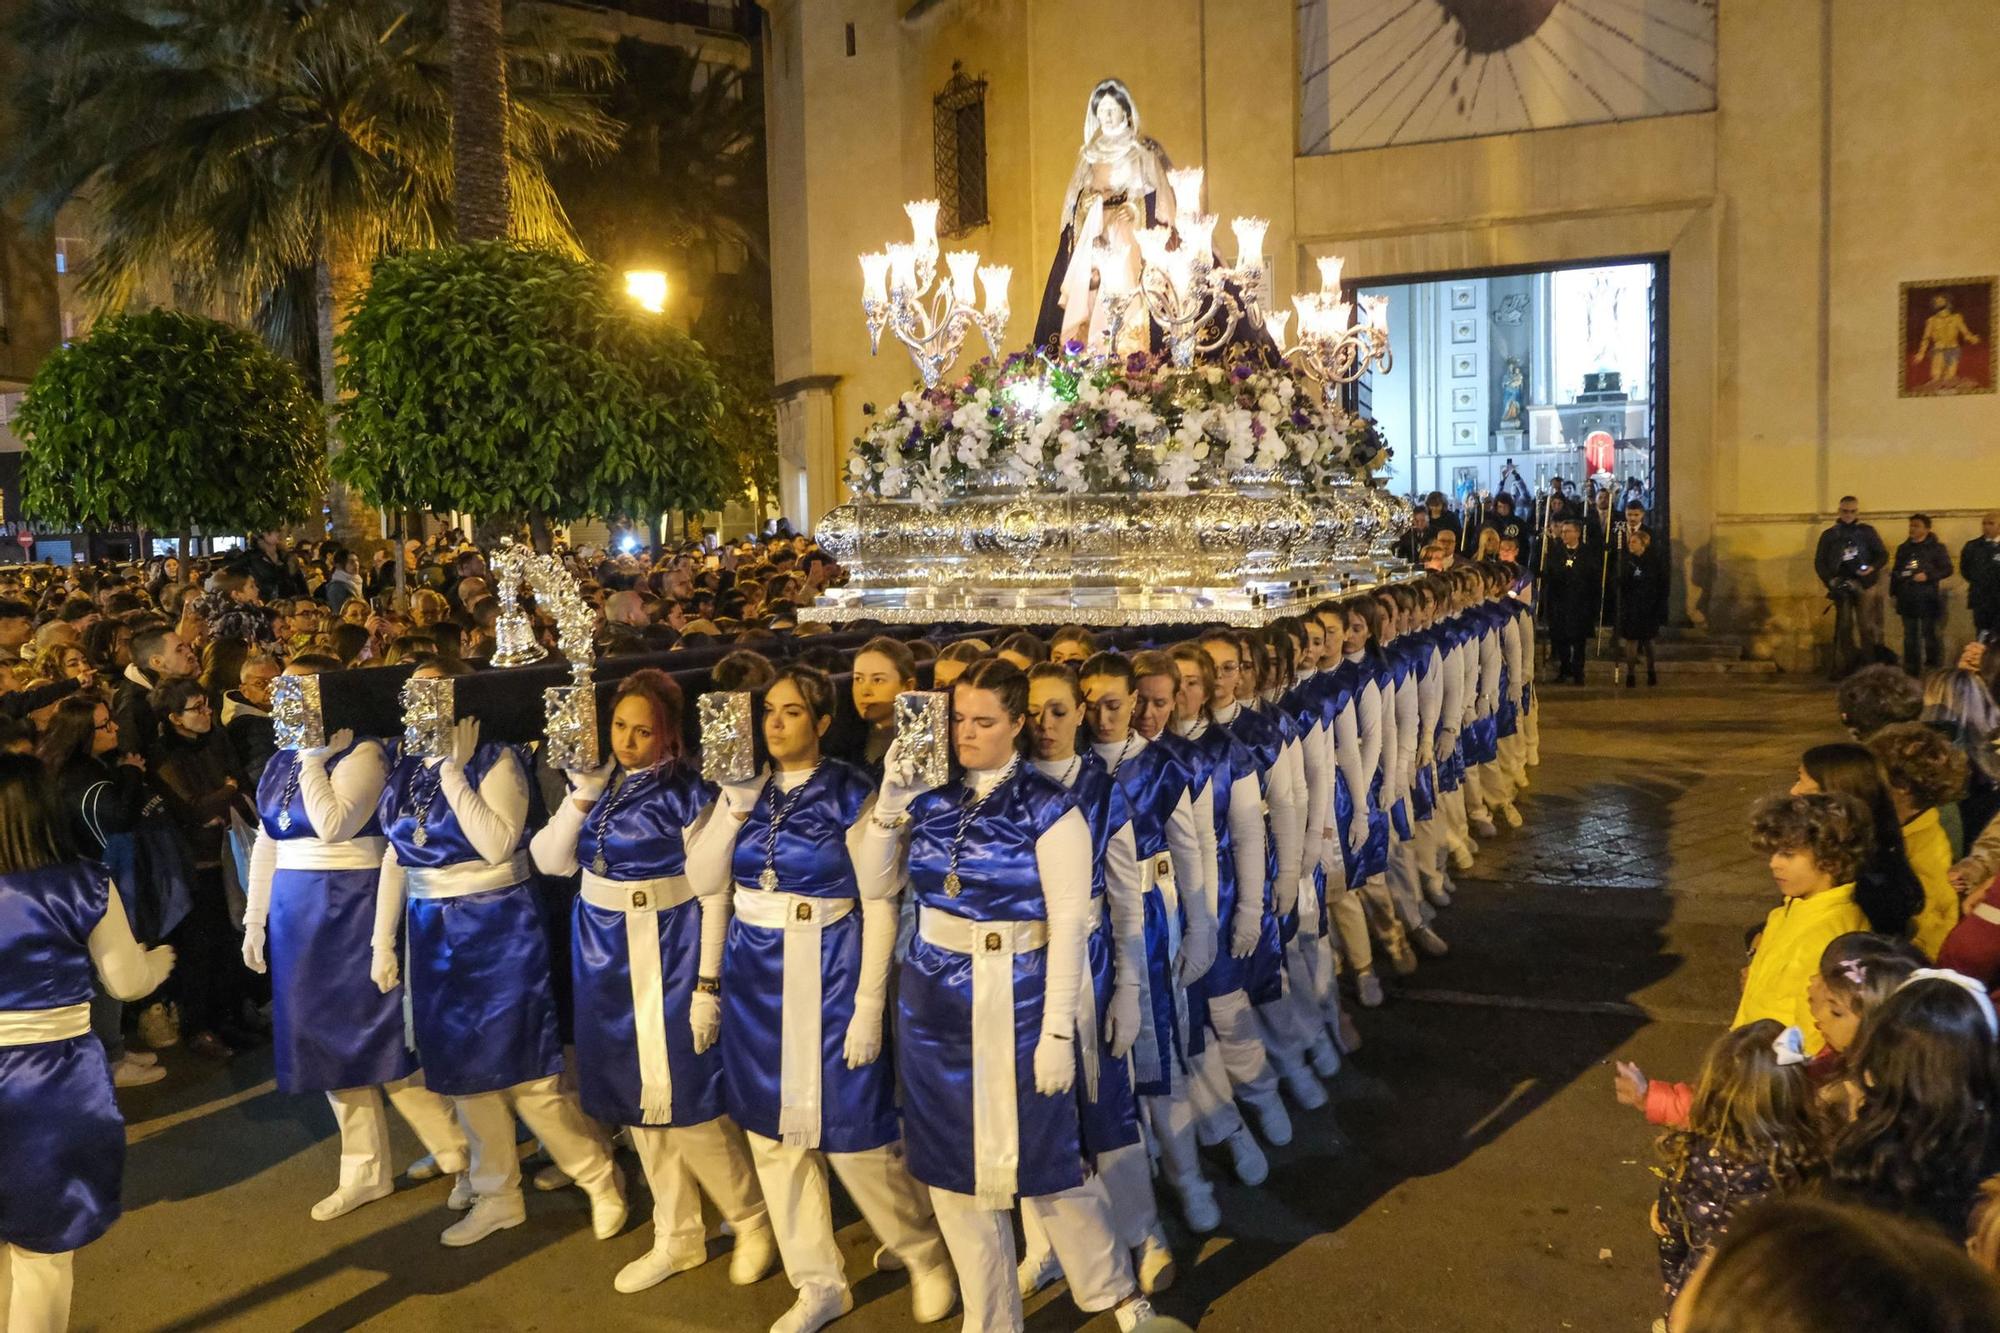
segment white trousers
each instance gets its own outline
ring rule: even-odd
[[[1501,737],[1499,743],[1499,763],[1509,783],[1516,791],[1527,783],[1525,771],[1527,761],[1526,722],[1524,717],[1517,713],[1517,730],[1511,735]]]
[[[811,1285],[847,1287],[843,1260],[834,1236],[828,1176],[830,1165],[873,1233],[914,1275],[930,1271],[947,1261],[946,1246],[932,1212],[931,1196],[908,1175],[900,1143],[855,1153],[830,1153],[796,1147],[753,1133],[745,1132],[788,1279],[796,1289]]]
[[[975,1197],[933,1187],[928,1191],[957,1275],[963,1307],[962,1333],[1019,1333],[1023,1326],[1012,1218],[1008,1211],[980,1207]],[[1117,1306],[1137,1293],[1129,1253],[1116,1243],[1109,1203],[1101,1180],[1093,1176],[1077,1187],[1054,1194],[1019,1199],[1023,1219],[1033,1216],[1052,1247],[1069,1282],[1072,1299],[1088,1314]]]
[[[1340,1028],[1341,1005],[1338,981],[1339,962],[1335,955],[1333,938],[1323,935],[1316,943],[1315,951],[1317,956],[1314,970],[1315,994],[1321,1017],[1337,1043],[1342,1043]],[[1343,935],[1341,949],[1345,950],[1345,940]]]
[[[5,1333],[63,1333],[69,1322],[73,1285],[73,1251],[52,1254],[30,1251],[17,1246],[0,1246],[11,1287],[6,1305]]]
[[[1387,885],[1395,913],[1406,930],[1418,930],[1428,925],[1434,914],[1422,894],[1419,867],[1418,843],[1415,838],[1407,841],[1391,839]]]
[[[629,1132],[653,1197],[653,1248],[679,1254],[702,1253],[706,1239],[701,1196],[705,1192],[738,1237],[768,1225],[767,1212],[743,1133],[727,1115],[701,1124],[683,1127],[633,1126]]]
[[[574,1094],[559,1089],[557,1076],[551,1075],[498,1091],[453,1098],[469,1140],[471,1186],[480,1198],[518,1195],[521,1186],[515,1130],[515,1117],[528,1126],[558,1167],[587,1192],[610,1179],[614,1166],[608,1143],[598,1124],[584,1113]]]
[[[1532,701],[1530,707],[1523,713],[1520,732],[1524,745],[1523,760],[1528,765],[1539,765],[1539,701]]]
[[[1465,782],[1461,782],[1459,786],[1449,791],[1439,791],[1439,811],[1444,820],[1442,832],[1447,850],[1469,848],[1469,829],[1468,806]]]
[[[1336,888],[1330,883],[1327,890],[1328,914],[1334,932],[1338,936],[1341,952],[1356,974],[1373,970],[1372,940],[1369,931],[1367,913],[1361,896],[1357,891],[1344,887]]]
[[[1444,862],[1446,851],[1444,828],[1446,817],[1442,810],[1434,808],[1432,817],[1414,821],[1412,845],[1420,882],[1434,887],[1441,886],[1445,875]]]
[[[1177,1076],[1172,1092],[1167,1095],[1141,1097],[1154,1144],[1158,1147],[1163,1173],[1178,1187],[1181,1182],[1200,1180],[1202,1176],[1195,1112],[1189,1095],[1190,1079]]]
[[[1096,1179],[1102,1182],[1108,1205],[1108,1218],[1117,1243],[1129,1252],[1138,1248],[1150,1238],[1162,1237],[1147,1148],[1143,1141],[1098,1154],[1094,1161]],[[1021,1217],[1026,1253],[1031,1256],[1048,1254],[1054,1248],[1039,1210],[1023,1207]]]
[[[1194,1067],[1189,1089],[1201,1142],[1211,1145],[1221,1143],[1243,1125],[1233,1095],[1254,1103],[1278,1097],[1277,1073],[1267,1054],[1255,1013],[1244,992],[1239,989],[1209,998],[1208,1005],[1208,1031],[1204,1051],[1192,1061]]]
[[[469,1166],[467,1135],[453,1115],[451,1100],[427,1090],[420,1071],[391,1084],[330,1091],[326,1094],[336,1120],[341,1146],[338,1186],[342,1189],[369,1189],[389,1184],[394,1174],[389,1162],[389,1125],[384,1095],[412,1128],[443,1174],[456,1174]]]
[[[1277,999],[1253,1006],[1265,1047],[1276,1070],[1281,1076],[1292,1074],[1302,1069],[1319,1026],[1319,1020],[1310,998],[1311,977],[1301,960],[1301,942],[1309,939],[1302,931],[1285,948],[1282,976],[1283,990]]]

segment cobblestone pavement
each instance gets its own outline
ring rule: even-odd
[[[1800,749],[1833,736],[1831,700],[1821,686],[1719,682],[1626,692],[1593,687],[1550,692],[1526,827],[1493,840],[1440,923],[1454,950],[1393,987],[1389,1005],[1359,1017],[1366,1044],[1335,1082],[1331,1107],[1300,1116],[1296,1143],[1273,1153],[1272,1180],[1260,1190],[1224,1189],[1225,1228],[1198,1246],[1176,1232],[1182,1278],[1159,1307],[1206,1330],[1641,1330],[1657,1310],[1657,1267],[1644,1213],[1653,1193],[1650,1129],[1611,1099],[1609,1060],[1628,1057],[1661,1074],[1686,1076],[1733,1007],[1744,929],[1770,906],[1768,876],[1744,842],[1744,813],[1753,797],[1788,785]],[[736,1290],[718,1262],[635,1297],[612,1294],[611,1275],[648,1244],[643,1220],[609,1243],[590,1240],[584,1201],[574,1190],[529,1198],[529,1223],[460,1252],[440,1248],[444,1185],[413,1186],[334,1223],[312,1223],[306,1211],[333,1181],[337,1151],[324,1102],[276,1094],[262,1053],[220,1068],[172,1050],[167,1082],[124,1094],[131,1140],[124,1221],[79,1257],[75,1328],[108,1330],[277,1329],[762,1330],[790,1303],[781,1278]],[[911,1328],[901,1275],[859,1278],[850,1333]],[[1110,1329],[1109,1317],[1087,1321],[1059,1288],[1029,1304],[1031,1330]],[[869,1236],[855,1223],[842,1230],[852,1275],[868,1274]],[[416,1151],[399,1125],[398,1153]]]

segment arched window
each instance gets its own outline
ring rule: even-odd
[[[952,77],[934,99],[934,151],[935,185],[940,204],[938,227],[941,235],[952,237],[989,222],[986,184],[985,81],[969,79],[954,61]]]

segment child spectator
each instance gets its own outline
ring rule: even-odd
[[[1994,1007],[1983,986],[1971,978],[1944,970],[1919,969],[1869,1014],[1850,1058],[1850,1074],[1861,1096],[1852,1121],[1834,1137],[1828,1156],[1830,1181],[1840,1193],[1855,1201],[1935,1223],[1957,1241],[1964,1241],[1980,1183],[2000,1168],[2000,1052]]]
[[[1732,1027],[1767,1018],[1803,1030],[1812,1024],[1806,986],[1828,944],[1839,935],[1867,929],[1867,918],[1855,901],[1855,877],[1871,846],[1869,815],[1857,800],[1838,793],[1768,798],[1757,806],[1752,815],[1752,845],[1769,857],[1770,870],[1786,902],[1771,911],[1754,950]],[[1807,1053],[1816,1053],[1825,1043],[1815,1030],[1804,1037]]]
[[[1808,983],[1808,1001],[1814,1025],[1825,1044],[1808,1066],[1808,1078],[1845,1112],[1849,1108],[1847,1060],[1865,1017],[1927,961],[1908,941],[1859,932],[1838,936],[1823,952],[1818,969]]]
[[[1763,1019],[1726,1033],[1711,1046],[1690,1105],[1687,1128],[1670,1131],[1660,1142],[1667,1164],[1651,1221],[1657,1234],[1665,1295],[1671,1303],[1696,1264],[1727,1229],[1737,1210],[1769,1195],[1794,1190],[1818,1167],[1819,1136],[1814,1097],[1805,1074],[1806,1059],[1798,1030]]]
[[[1896,805],[1879,761],[1868,747],[1851,741],[1813,747],[1804,753],[1791,794],[1838,793],[1855,798],[1868,812],[1872,846],[1855,877],[1855,901],[1875,933],[1907,938],[1926,905],[1923,885],[1910,865],[1904,849]]]
[[[1969,770],[1968,758],[1939,732],[1920,723],[1901,723],[1882,728],[1867,743],[1881,764],[1893,800],[1909,865],[1923,887],[1924,905],[1914,926],[1915,943],[1933,959],[1960,917],[1959,898],[1949,879],[1953,848],[1940,818],[1940,807],[1957,801],[1966,793]]]

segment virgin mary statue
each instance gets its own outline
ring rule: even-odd
[[[1109,312],[1101,293],[1134,291],[1141,275],[1136,233],[1176,214],[1167,174],[1170,164],[1160,144],[1141,133],[1139,116],[1127,87],[1118,79],[1104,79],[1093,88],[1087,104],[1082,143],[1063,204],[1061,241],[1048,279],[1035,333],[1037,348],[1074,341],[1101,355],[1151,349],[1153,332],[1138,305],[1122,323],[1112,346]]]

